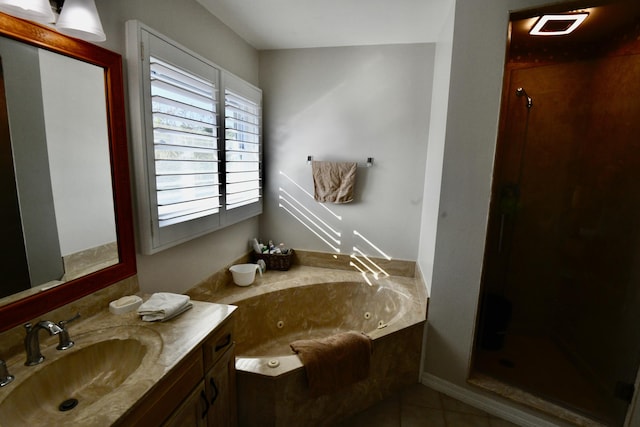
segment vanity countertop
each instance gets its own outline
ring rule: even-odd
[[[13,420],[5,418],[5,413],[0,419],[0,425],[54,425],[59,424],[109,426],[124,415],[186,356],[199,347],[204,340],[230,317],[237,307],[230,305],[193,301],[193,308],[167,322],[143,322],[135,311],[117,316],[106,309],[89,318],[82,319],[68,325],[69,334],[76,345],[67,351],[56,350],[57,338],[50,339],[46,333],[40,333],[42,341],[42,353],[45,357],[44,363],[34,366],[24,366],[25,356],[23,351],[6,361],[10,372],[16,379],[7,386],[0,389],[0,406],[13,393],[19,392],[21,396],[20,402],[28,399],[34,410],[29,419]],[[23,384],[29,376],[63,358],[101,341],[133,339],[142,343],[146,351],[142,364],[112,392],[84,405],[81,398],[77,407],[67,412],[60,412],[57,407],[47,408],[34,402],[62,401],[66,398],[63,384],[52,385],[51,390],[29,390],[28,384]],[[54,394],[58,397],[42,396],[47,393]]]

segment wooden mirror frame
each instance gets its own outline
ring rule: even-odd
[[[0,307],[0,333],[31,320],[39,316],[136,274],[135,246],[133,234],[133,229],[126,124],[124,102],[123,67],[121,55],[90,43],[65,36],[47,27],[0,13],[0,36],[9,38],[98,66],[104,69],[107,124],[109,136],[112,183],[119,259],[118,263],[77,279],[69,281],[58,286],[26,297]]]

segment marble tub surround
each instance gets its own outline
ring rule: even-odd
[[[393,333],[403,328],[425,321],[428,299],[425,288],[418,279],[400,276],[380,276],[376,280],[368,274],[366,281],[361,273],[351,270],[332,269],[295,264],[287,271],[268,271],[257,277],[252,285],[245,287],[236,286],[230,278],[216,281],[216,288],[210,286],[212,282],[204,282],[186,292],[192,299],[253,308],[249,311],[240,308],[236,316],[239,327],[236,333],[237,355],[247,357],[238,358],[237,368],[270,376],[276,376],[302,366],[297,356],[293,355],[289,347],[291,337],[281,334],[277,324],[278,319],[272,319],[276,308],[285,311],[277,314],[286,317],[289,325],[300,324],[309,313],[301,311],[301,306],[316,309],[314,316],[325,316],[333,310],[333,320],[341,324],[325,325],[323,333],[329,334],[344,330],[346,322],[353,329],[360,329],[366,332],[374,339]],[[280,356],[280,365],[275,368],[267,366],[265,357],[255,358],[262,350],[259,343],[265,343],[269,350],[278,349],[275,354]],[[381,317],[374,314],[381,302],[384,310],[384,301],[389,301],[391,307],[398,307],[392,319],[388,316]],[[292,303],[289,290],[308,287],[320,284],[314,291],[303,293],[299,291],[290,294],[304,299]],[[330,300],[318,304],[327,294],[329,290]],[[386,326],[378,329],[378,321],[383,321]],[[386,296],[386,300],[375,298],[379,295]],[[364,318],[368,311],[371,315],[369,319]]]
[[[295,249],[291,269],[297,266],[316,267],[334,270],[346,270],[361,275],[359,271],[351,265],[353,261],[358,267],[367,271],[367,276],[372,277],[374,275],[360,263],[349,255],[310,251]],[[234,264],[252,263],[252,252],[250,251],[197,284],[186,292],[192,299],[204,301],[213,301],[219,292],[223,292],[228,286],[234,286],[232,276],[229,268]],[[382,258],[368,257],[369,261],[363,261],[368,263],[372,270],[380,272],[379,277],[393,276],[398,277],[417,278],[422,285],[426,289],[418,268],[414,261],[397,260],[389,260]],[[285,274],[287,271],[268,270],[267,273]],[[265,283],[273,280],[273,274],[270,274]],[[256,275],[256,281],[252,286],[262,282]]]
[[[423,312],[426,316],[426,302],[428,298],[425,288],[420,280],[409,276],[386,276],[380,275],[377,280],[370,274],[366,274],[367,279],[363,279],[363,274],[353,269],[337,269],[295,264],[288,270],[284,271],[267,270],[262,276],[257,275],[253,284],[246,287],[241,287],[234,284],[230,273],[227,269],[214,275],[185,292],[194,300],[233,304],[238,301],[262,294],[279,290],[319,283],[350,282],[369,283],[373,286],[381,285],[386,286],[398,285],[398,289],[409,292],[416,304],[424,305]]]
[[[191,299],[202,301],[212,301],[211,296],[221,289],[223,289],[229,286],[234,286],[232,275],[229,269],[232,265],[247,263],[251,262],[250,257],[250,253],[247,253],[232,262],[195,285],[185,293],[191,297]]]
[[[424,323],[426,319],[427,294],[421,280],[408,276],[365,275],[351,268],[339,269],[295,264],[287,271],[267,271],[250,286],[240,287],[229,282],[216,288],[198,287],[188,292],[193,299],[203,298],[209,301],[239,306],[236,316],[236,364],[238,391],[239,422],[241,426],[264,425],[279,426],[329,424],[368,407],[403,387],[418,382]],[[304,369],[299,357],[293,353],[289,345],[295,339],[327,336],[346,330],[365,331],[372,339],[371,370],[368,378],[331,394],[314,397],[310,394]]]
[[[236,308],[232,306],[193,301],[193,308],[168,322],[143,322],[135,312],[117,315],[112,314],[105,308],[93,316],[79,320],[69,327],[71,336],[76,344],[70,350],[60,351],[54,349],[58,341],[42,340],[42,351],[46,361],[36,366],[24,366],[24,350],[7,361],[10,372],[17,378],[13,383],[0,390],[0,425],[86,425],[107,426],[111,425],[124,415],[187,355],[196,349],[215,328],[229,318]],[[42,389],[32,390],[21,390],[21,384],[29,380],[29,375],[54,363],[60,358],[67,357],[97,342],[112,339],[128,339],[139,340],[144,347],[144,357],[140,366],[118,386],[116,390],[84,406],[82,400],[75,409],[67,412],[60,412],[55,408],[44,408],[42,394],[50,392]],[[17,414],[9,411],[4,413],[3,402],[13,391],[25,394],[23,398],[31,402],[39,402],[35,407],[33,418],[14,420]],[[60,393],[65,387],[59,386],[53,392]],[[60,401],[72,396],[64,396],[59,394]]]
[[[366,332],[373,340],[425,321],[426,317],[426,295],[422,287],[416,285],[416,280],[404,277],[389,277],[381,278],[370,286],[359,273],[348,271],[296,265],[286,272],[267,272],[250,287],[230,286],[219,292],[212,301],[240,306],[236,317],[239,327],[236,333],[236,354],[241,358],[251,358],[255,362],[239,361],[243,369],[269,376],[275,376],[302,366],[297,356],[292,353],[289,344],[296,339],[328,336],[342,331],[353,330]],[[268,356],[277,356],[281,364],[276,368],[267,366]],[[383,327],[377,328],[381,322]]]
[[[294,264],[335,269],[357,271],[351,264],[352,262],[365,271],[370,271],[363,265],[366,264],[375,271],[381,270],[389,276],[416,277],[416,264],[414,261],[396,260],[397,259],[388,260],[384,258],[368,257],[368,260],[357,256],[355,260],[351,255],[299,250],[297,248],[294,252]]]
[[[300,363],[298,368],[274,377],[256,374],[243,370],[241,361],[251,364],[251,360],[239,357],[236,364],[239,426],[295,426],[332,425],[339,421],[368,408],[408,386],[418,382],[423,324],[422,323],[374,340],[370,368],[370,374],[367,379],[348,386],[333,393],[314,398],[310,394],[303,368]]]

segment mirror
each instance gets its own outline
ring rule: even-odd
[[[20,279],[9,280],[7,274],[1,285],[23,283],[10,291],[0,290],[0,332],[8,329],[135,274],[135,259],[126,137],[122,67],[121,55],[97,46],[62,35],[46,27],[11,17],[0,13],[0,67],[3,79],[0,83],[0,154],[3,224],[17,223],[12,233],[1,229],[3,235],[14,235],[13,244],[5,240],[5,259],[0,264],[5,272],[21,266]],[[18,258],[8,262],[9,254]],[[26,65],[23,71],[15,67]],[[13,219],[5,218],[12,213]]]
[[[3,152],[7,164],[2,188],[3,220],[0,224],[2,235],[11,236],[11,251],[0,258],[0,271],[4,272],[5,281],[0,286],[0,299],[36,287],[33,292],[48,286],[55,286],[119,262],[117,246],[104,86],[104,70],[100,67],[0,36],[0,58],[4,98],[0,100],[6,107],[2,122],[5,126]]]

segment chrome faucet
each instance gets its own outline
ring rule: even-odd
[[[27,333],[24,341],[27,358],[25,365],[30,366],[36,365],[40,363],[44,360],[44,356],[41,354],[40,347],[39,336],[38,334],[41,329],[48,331],[51,336],[59,334],[63,331],[61,327],[50,321],[41,321],[33,327],[30,322],[24,325]]]
[[[0,387],[4,387],[10,383],[14,380],[14,376],[9,374],[5,361],[0,359]]]

